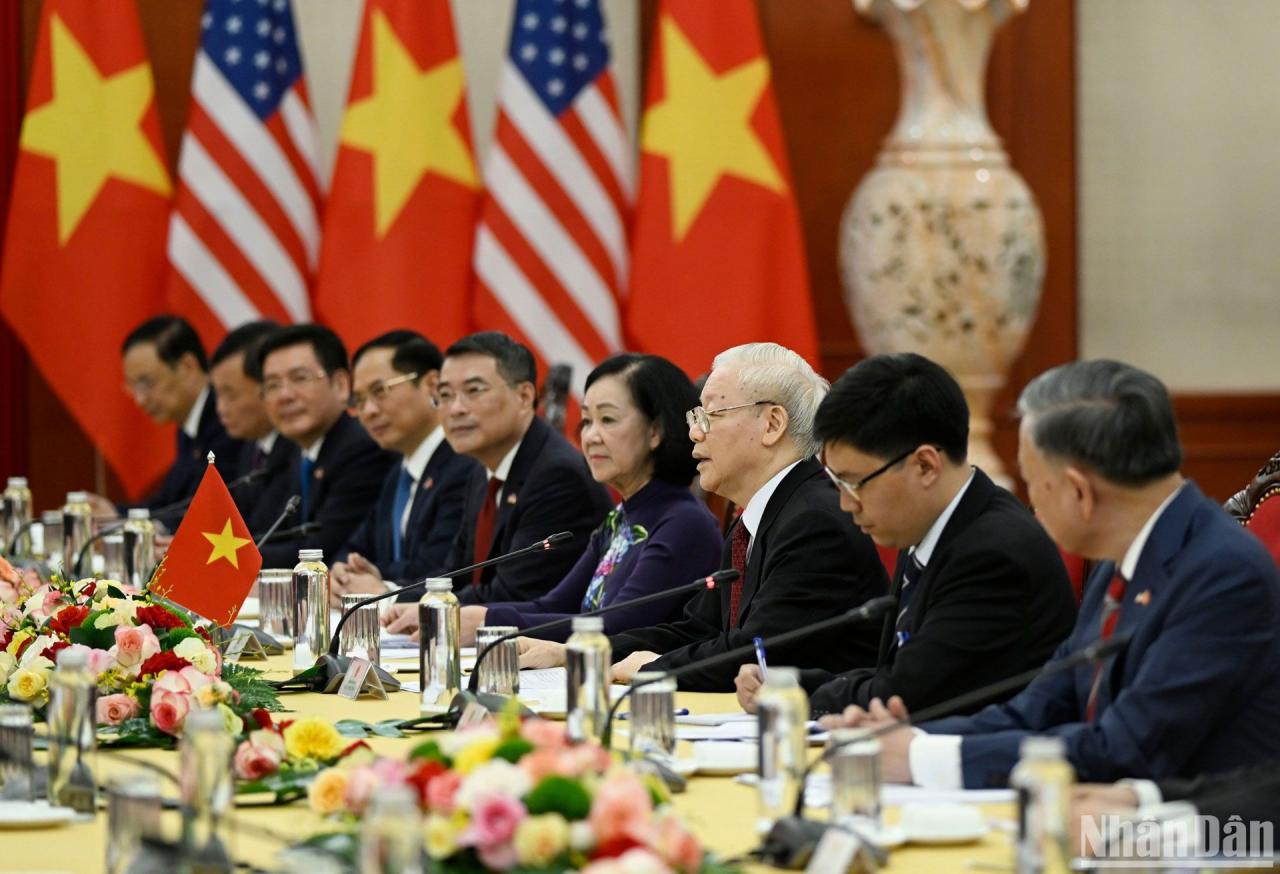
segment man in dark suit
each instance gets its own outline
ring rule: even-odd
[[[462,520],[468,478],[478,466],[474,460],[455,453],[445,439],[435,398],[442,358],[438,348],[416,331],[396,330],[368,341],[353,356],[353,387],[351,409],[380,448],[396,454],[399,461],[388,473],[376,504],[339,553],[331,574],[331,593],[335,607],[343,594],[378,594],[398,585],[396,581],[413,581],[443,567]]]
[[[1058,660],[1106,638],[1128,637],[1127,649],[1114,658],[1040,677],[1008,703],[992,705],[972,716],[944,719],[921,726],[926,734],[895,730],[882,736],[884,778],[936,787],[978,787],[1005,783],[1027,735],[1049,734],[1063,738],[1069,759],[1081,781],[1108,782],[1125,776],[1158,780],[1216,773],[1280,756],[1280,635],[1280,574],[1262,545],[1180,475],[1181,451],[1168,392],[1152,375],[1113,361],[1088,361],[1061,366],[1033,380],[1020,397],[1019,465],[1038,515],[1054,539],[1067,550],[1102,562],[1089,582],[1076,627],[1054,656]],[[851,707],[839,722],[875,725],[908,715],[900,699],[887,706],[873,700],[870,711]]]
[[[297,562],[299,549],[320,548],[330,563],[376,501],[382,481],[395,459],[380,448],[345,410],[352,390],[346,351],[336,333],[315,323],[284,327],[265,338],[258,347],[262,374],[262,394],[270,417],[279,433],[298,447],[285,478],[260,500],[249,526],[258,537],[272,525],[293,495],[301,497],[300,511],[283,523],[287,528],[313,522],[317,529],[298,536],[281,538],[262,546],[263,567],[292,568]]]
[[[175,459],[157,491],[140,504],[154,511],[189,500],[193,496],[206,470],[208,452],[215,453],[215,464],[225,480],[233,480],[241,443],[227,434],[218,419],[216,394],[210,385],[206,354],[195,331],[187,321],[177,316],[163,315],[152,318],[135,328],[125,339],[122,350],[122,361],[126,385],[140,408],[158,424],[177,423]],[[182,519],[182,509],[156,515],[169,529],[175,529]]]
[[[828,474],[840,488],[841,506],[878,545],[900,549],[892,590],[899,607],[883,621],[877,665],[838,675],[816,670],[802,674],[814,717],[898,695],[910,709],[918,709],[1042,665],[1071,630],[1076,618],[1075,598],[1057,548],[1041,526],[1013,495],[994,484],[983,471],[967,463],[969,410],[959,385],[943,368],[917,354],[880,355],[862,361],[837,380],[817,411],[816,428]],[[754,710],[754,695],[762,683],[758,665],[743,664],[737,679],[738,698],[746,710]]]
[[[257,348],[265,337],[280,327],[270,319],[242,324],[229,332],[210,357],[210,378],[216,394],[218,417],[227,433],[243,443],[235,471],[235,479],[227,483],[243,517],[249,520],[262,496],[280,488],[280,484],[287,474],[291,458],[297,451],[296,445],[281,437],[270,420],[261,393],[261,377]]]
[[[688,415],[701,487],[744,507],[724,546],[723,566],[739,568],[743,577],[731,585],[694,595],[679,621],[612,636],[614,680],[626,683],[637,670],[670,670],[830,616],[886,593],[887,579],[873,544],[840,509],[836,491],[814,458],[813,416],[828,386],[798,354],[770,342],[731,348],[717,357],[701,393],[702,404]],[[775,664],[837,671],[874,664],[877,628],[853,624],[768,653]],[[738,666],[723,662],[680,677],[681,689],[719,692],[731,690]]]

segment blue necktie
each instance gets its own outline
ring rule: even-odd
[[[304,455],[301,460],[301,470],[300,495],[302,500],[301,507],[301,521],[307,521],[310,507],[310,490],[313,471],[316,465],[316,461]]]
[[[393,502],[391,518],[392,542],[392,556],[394,561],[400,561],[402,553],[402,537],[401,522],[406,507],[409,503],[414,483],[413,477],[407,468],[402,466]]]

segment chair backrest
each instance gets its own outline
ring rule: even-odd
[[[1262,541],[1276,561],[1280,564],[1280,452],[1277,452],[1258,472],[1250,483],[1225,503],[1224,508]]]

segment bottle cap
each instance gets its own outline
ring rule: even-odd
[[[300,562],[308,562],[323,561],[323,549],[301,549],[298,554]]]
[[[454,581],[450,578],[430,578],[425,581],[425,591],[430,592],[448,592],[452,591]]]
[[[1020,746],[1020,757],[1027,759],[1060,759],[1065,758],[1066,750],[1065,742],[1061,737],[1032,736],[1024,739]]]
[[[129,508],[127,518],[134,520],[150,520],[150,509],[143,507],[145,508]]]
[[[599,632],[603,631],[603,618],[598,616],[579,616],[572,619],[572,628],[573,632]]]
[[[84,491],[71,491],[67,493],[66,500],[67,504],[76,503],[84,503],[88,501],[88,493]]]
[[[9,487],[24,488],[28,486],[28,481],[26,477],[14,476],[10,476],[7,483]]]
[[[88,653],[87,649],[75,649],[67,648],[58,652],[56,665],[60,669],[78,669],[87,667],[88,661]]]

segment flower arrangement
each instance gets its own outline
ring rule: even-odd
[[[61,649],[83,649],[98,689],[97,714],[102,745],[169,746],[180,735],[191,707],[217,708],[230,732],[239,736],[253,710],[279,710],[277,695],[254,670],[224,663],[205,629],[194,626],[185,616],[119,581],[91,579],[68,581],[55,575],[49,583],[20,573],[0,558],[0,700],[29,703],[40,715],[48,703],[48,682]]]
[[[398,784],[411,788],[423,813],[423,842],[432,863],[425,869],[447,873],[497,871],[527,873],[580,869],[591,874],[712,874],[736,871],[711,857],[673,811],[663,787],[620,766],[597,743],[569,744],[564,725],[533,719],[522,722],[513,714],[505,714],[498,723],[467,729],[416,746],[406,761],[384,758],[368,761],[347,760],[319,773],[309,787],[310,808],[347,824],[346,831],[315,836],[304,844],[353,861],[358,850],[356,825],[378,787]]]
[[[371,750],[364,740],[352,740],[342,734],[337,726],[317,717],[307,717],[296,720],[275,722],[266,710],[256,710],[251,714],[253,726],[237,747],[232,761],[238,795],[269,793],[275,795],[272,804],[288,803],[307,794],[307,786],[322,769],[351,758],[351,762],[372,760]]]

